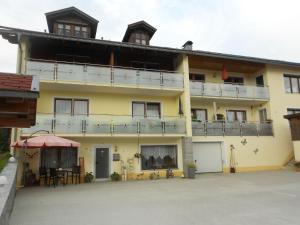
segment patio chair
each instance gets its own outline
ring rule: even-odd
[[[75,184],[80,183],[80,166],[73,166],[72,169],[72,185],[74,182],[74,177],[75,179]]]
[[[51,180],[54,187],[58,184],[58,181],[62,181],[63,185],[65,185],[65,178],[64,173],[58,173],[56,168],[50,168],[50,173],[48,186],[50,186],[51,182]]]
[[[46,185],[47,184],[48,176],[46,167],[39,167],[39,185],[42,177],[44,180],[44,185]]]

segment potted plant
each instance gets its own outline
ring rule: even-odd
[[[195,178],[196,164],[194,162],[190,162],[190,164],[189,162],[187,166],[188,168],[188,178],[193,179]]]
[[[112,181],[120,181],[121,179],[121,175],[119,173],[115,172],[110,175],[112,176],[110,176]]]
[[[216,114],[216,120],[219,121],[225,121],[225,116],[222,114]]]
[[[84,181],[87,183],[91,183],[94,179],[94,174],[93,176],[92,172],[88,172],[85,174]]]

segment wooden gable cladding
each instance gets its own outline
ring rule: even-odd
[[[252,73],[253,73],[257,72],[265,67],[265,65],[261,63],[249,62],[244,61],[240,60],[236,60],[220,58],[216,58],[203,56],[189,56],[189,67],[192,68],[199,69],[216,70],[221,71],[223,67],[224,66],[225,66],[228,72]]]
[[[22,98],[17,98],[9,97],[7,98],[0,98],[0,127],[21,127],[19,128],[29,127],[35,125],[36,113],[36,108],[37,100],[34,98],[30,98],[26,99]]]

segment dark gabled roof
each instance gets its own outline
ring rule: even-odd
[[[91,32],[93,39],[96,35],[96,32],[98,23],[99,21],[80,10],[73,6],[71,7],[70,7],[54,11],[46,13],[45,13],[47,21],[49,32],[52,33],[53,31],[53,23],[56,18],[59,17],[71,14],[75,14],[77,16],[90,23],[91,25]]]
[[[21,29],[8,27],[0,26],[0,35],[5,39],[12,43],[17,44],[22,36],[41,38],[48,39],[69,41],[86,43],[97,44],[107,46],[121,47],[135,49],[140,49],[152,51],[166,52],[170,53],[179,54],[184,54],[198,56],[205,56],[215,58],[219,58],[233,60],[237,60],[247,62],[251,62],[282,66],[287,66],[296,67],[300,68],[300,63],[280,60],[276,60],[261,58],[245,56],[228,54],[196,50],[188,50],[175,48],[155,46],[145,45],[140,45],[132,43],[126,42],[120,42],[112,41],[97,39],[86,38],[74,37],[70,37],[47,33]]]
[[[123,38],[122,42],[128,42],[131,32],[135,31],[136,30],[141,30],[139,29],[145,30],[149,35],[150,40],[156,31],[156,28],[155,28],[146,22],[142,20],[128,25],[127,29]]]

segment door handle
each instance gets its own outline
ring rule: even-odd
[[[98,165],[98,161],[96,161],[96,165]]]

